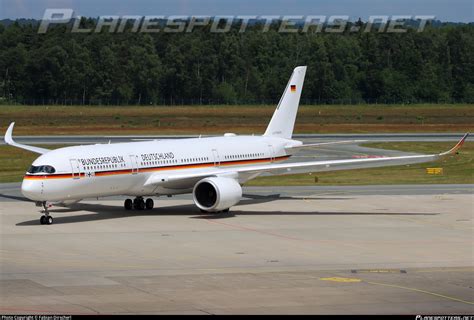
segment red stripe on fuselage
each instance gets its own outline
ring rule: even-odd
[[[189,164],[177,165],[161,167],[147,167],[139,168],[137,172],[152,172],[161,171],[178,170],[196,168],[201,168],[217,166],[213,163]],[[72,173],[65,174],[36,175],[26,174],[23,179],[30,180],[57,179],[73,178]],[[270,162],[271,161],[270,157],[265,159],[257,159],[241,160],[220,162],[219,166],[223,166],[240,165],[260,163]],[[132,169],[125,169],[121,170],[103,171],[98,171],[94,172],[94,176],[108,176],[115,175],[128,174],[132,173]],[[287,159],[291,156],[283,156],[279,157],[273,158],[273,161],[282,161]],[[77,174],[73,177],[75,178],[79,177],[83,178],[87,175],[81,172],[80,174]]]

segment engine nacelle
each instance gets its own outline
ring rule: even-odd
[[[193,198],[196,205],[203,210],[213,212],[224,210],[229,208],[236,204],[241,200],[242,194],[242,189],[238,182],[234,178],[218,177],[212,177],[203,179],[196,183],[193,190]]]

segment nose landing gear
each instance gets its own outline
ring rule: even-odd
[[[41,203],[44,209],[44,214],[40,219],[40,223],[41,225],[45,225],[45,224],[49,225],[53,224],[53,220],[54,221],[52,216],[50,216],[48,209],[48,205],[45,201]]]

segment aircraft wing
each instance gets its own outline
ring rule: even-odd
[[[13,128],[15,123],[13,121],[8,128],[5,135],[4,140],[6,144],[15,147],[27,150],[35,153],[42,154],[49,152],[50,150],[38,147],[21,144],[15,142],[12,137]]]
[[[367,168],[400,165],[412,164],[435,161],[445,156],[456,153],[458,149],[462,146],[469,134],[467,132],[454,147],[447,151],[439,154],[423,155],[418,155],[391,157],[368,158],[360,159],[348,159],[340,160],[316,161],[293,163],[286,163],[262,165],[251,167],[243,168],[240,170],[237,169],[238,172],[252,172],[256,171],[267,172],[274,174],[288,174],[310,172],[317,172]]]
[[[315,161],[292,163],[283,163],[236,167],[229,168],[221,167],[203,168],[198,171],[194,170],[173,171],[168,173],[158,173],[151,176],[144,185],[155,185],[173,183],[181,181],[189,180],[190,183],[206,177],[217,176],[225,176],[237,178],[241,175],[254,176],[264,172],[277,175],[313,172],[344,170],[366,168],[400,165],[412,164],[435,161],[445,156],[456,153],[458,149],[462,146],[468,135],[467,132],[458,143],[448,151],[437,154],[425,155],[416,155],[392,157],[387,157],[356,159],[352,159],[321,161]]]

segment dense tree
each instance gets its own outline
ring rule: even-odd
[[[292,69],[297,65],[309,65],[302,101],[313,103],[350,102],[434,102],[441,101],[474,102],[474,25],[465,25],[429,27],[422,33],[412,29],[400,34],[371,32],[346,32],[342,34],[316,33],[278,33],[275,27],[264,33],[256,26],[249,26],[246,32],[240,34],[236,27],[227,33],[211,33],[208,28],[198,28],[190,33],[110,33],[105,30],[101,33],[69,33],[64,25],[51,28],[46,34],[37,34],[37,26],[14,23],[8,26],[0,26],[0,101],[8,102],[12,100],[23,103],[130,104],[231,103],[265,103],[277,101]],[[83,27],[93,26],[95,21],[83,19]]]

